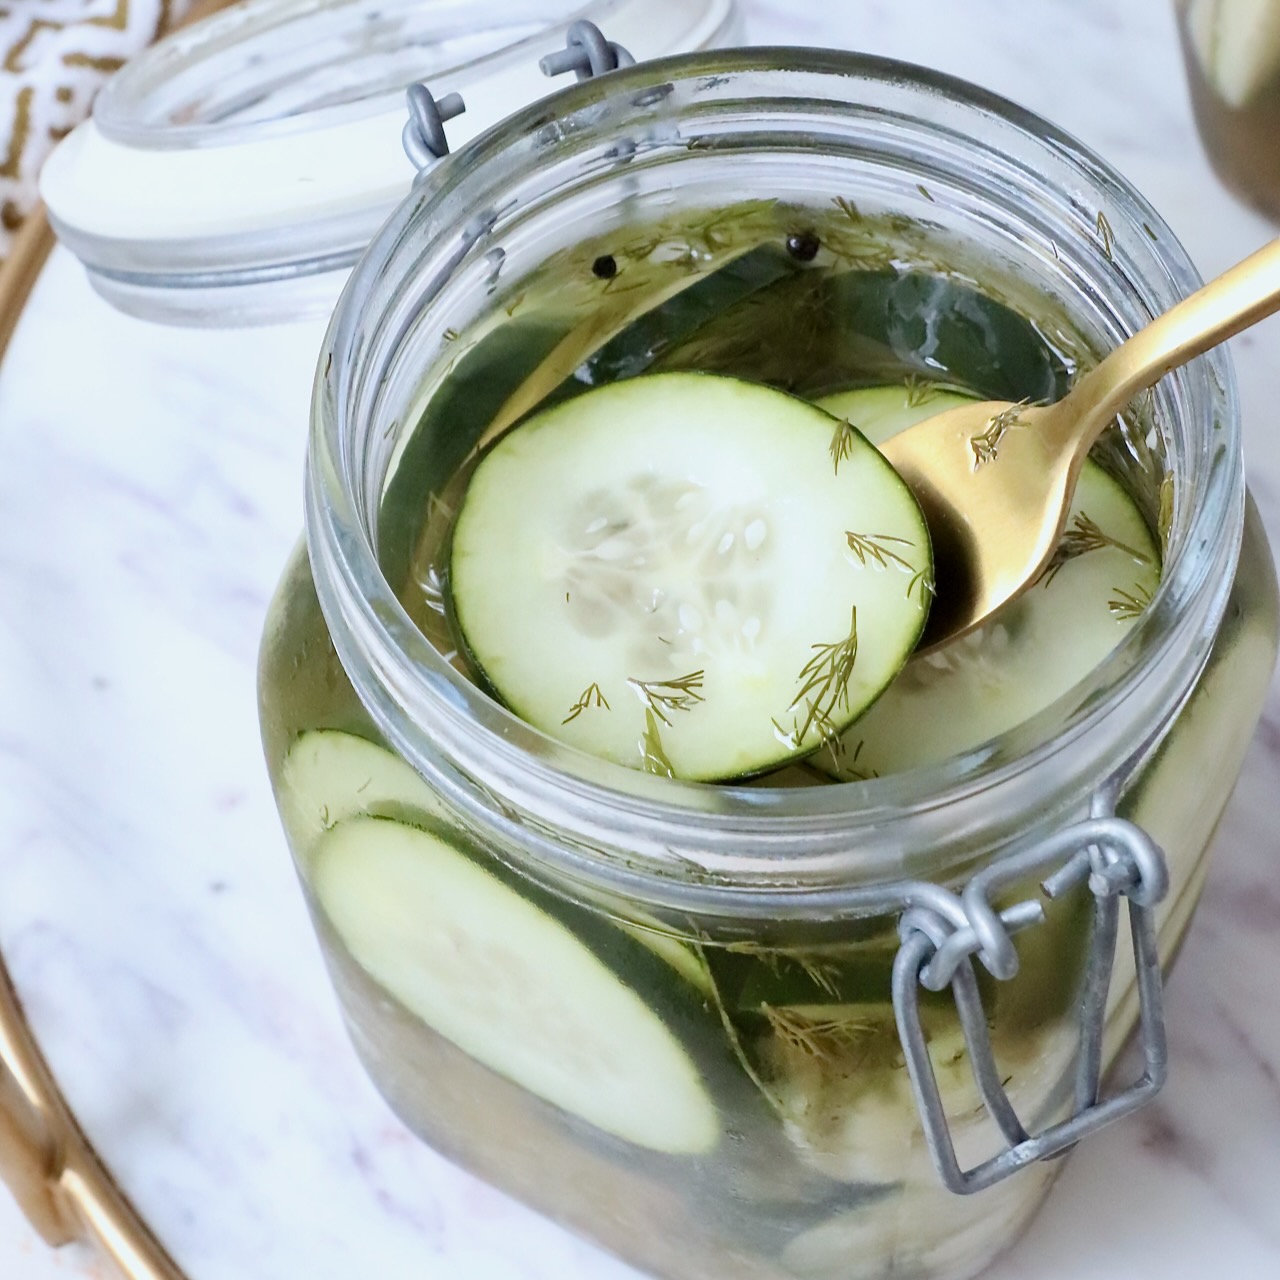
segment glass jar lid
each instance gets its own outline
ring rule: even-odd
[[[42,194],[58,237],[83,261],[97,290],[123,311],[172,323],[227,325],[279,321],[328,312],[351,266],[410,187],[415,173],[401,146],[407,84],[425,81],[437,97],[458,91],[467,107],[446,131],[454,149],[554,87],[538,67],[539,57],[563,47],[571,23],[587,18],[641,60],[725,44],[736,20],[734,0],[334,0],[250,0],[159,42],[125,67],[98,97],[93,115],[54,151],[42,174]]]

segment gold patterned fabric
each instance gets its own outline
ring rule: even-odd
[[[93,98],[106,78],[183,14],[191,0],[0,0],[0,263],[5,259],[14,233],[37,202],[36,175],[50,149],[89,113]]]

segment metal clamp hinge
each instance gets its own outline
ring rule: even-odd
[[[444,128],[446,122],[464,113],[466,106],[460,93],[452,92],[437,100],[425,84],[417,83],[407,89],[408,118],[402,131],[402,146],[421,176],[449,153],[450,147]],[[566,48],[541,58],[539,67],[549,78],[573,70],[580,82],[620,68],[635,65],[635,59],[623,46],[608,40],[596,24],[581,19],[570,26],[566,36]]]
[[[566,49],[544,56],[538,65],[544,74],[551,78],[573,69],[579,82],[584,81],[620,68],[635,65],[635,60],[629,51],[619,44],[608,41],[598,26],[590,21],[580,20],[570,26],[566,35]]]
[[[959,896],[935,886],[904,912],[899,923],[901,946],[893,970],[893,999],[899,1034],[930,1154],[944,1185],[959,1195],[984,1190],[1029,1164],[1061,1154],[1098,1129],[1142,1107],[1162,1089],[1168,1069],[1160,967],[1153,910],[1168,891],[1168,874],[1161,850],[1141,828],[1108,812],[1079,822],[977,874]],[[1032,876],[1042,877],[1043,892],[1051,900],[1086,882],[1094,896],[1089,953],[1081,1002],[1080,1040],[1072,1116],[1032,1137],[1013,1109],[997,1067],[973,962],[975,955],[997,979],[1010,980],[1019,968],[1012,935],[1044,920],[1042,904],[1028,900],[998,912],[991,904],[996,893]],[[919,987],[935,991],[951,987],[979,1095],[1009,1146],[995,1156],[966,1172],[959,1165],[920,1017]],[[1120,897],[1127,898],[1137,973],[1144,1072],[1134,1084],[1104,1101],[1100,1097],[1105,1019],[1117,939]]]
[[[464,113],[466,109],[463,98],[457,93],[449,93],[437,101],[424,83],[410,85],[406,92],[409,116],[402,131],[402,144],[407,156],[422,175],[449,152],[449,144],[444,129],[444,123]]]

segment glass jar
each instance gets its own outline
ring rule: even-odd
[[[1195,117],[1207,155],[1223,183],[1270,218],[1280,220],[1280,149],[1275,142],[1280,133],[1280,0],[1178,0],[1178,22]]]
[[[317,376],[307,482],[307,542],[287,569],[267,622],[259,678],[265,749],[284,823],[353,1040],[373,1079],[405,1123],[450,1158],[645,1270],[674,1279],[976,1275],[1030,1218],[1061,1162],[999,1155],[1019,1134],[982,1107],[999,1092],[1034,1134],[1094,1102],[1091,1069],[1109,1066],[1146,1002],[1147,1096],[1159,1083],[1158,971],[1144,948],[1148,925],[1164,959],[1174,956],[1203,885],[1209,839],[1231,791],[1274,664],[1278,616],[1274,572],[1259,521],[1246,501],[1232,373],[1222,349],[1166,378],[1101,443],[1098,458],[1125,483],[1165,542],[1165,574],[1153,601],[1105,662],[1029,721],[944,761],[889,776],[820,787],[706,786],[658,778],[583,755],[528,727],[458,673],[404,606],[409,551],[387,516],[424,451],[444,459],[469,449],[527,376],[550,363],[561,378],[630,315],[620,272],[588,269],[649,228],[639,294],[665,297],[735,257],[737,228],[763,243],[839,215],[871,229],[850,256],[893,277],[916,266],[1018,316],[1072,368],[1089,362],[1198,284],[1192,266],[1162,220],[1115,172],[1046,122],[958,81],[894,63],[809,49],[691,55],[612,73],[521,112],[427,174],[357,267],[331,324]],[[953,990],[961,1001],[982,997],[998,1078],[979,1086],[950,992],[904,995],[951,940],[1002,975],[978,977],[961,957]],[[1140,839],[1140,827],[1163,848],[1170,884],[1162,902],[1137,861],[1111,883],[1135,902],[1136,948],[1122,920],[1113,975],[1105,981],[1117,911],[1100,848]],[[916,1112],[928,1092],[928,1057],[960,1165],[996,1160],[965,1196],[946,1189],[933,1166],[948,1138]],[[1006,964],[996,956],[1055,860],[1075,868]],[[995,901],[1002,925],[975,899],[944,894],[970,882]],[[937,338],[899,315],[905,344]],[[953,319],[970,335],[983,318],[963,304]],[[809,999],[826,1019],[781,1017]]]

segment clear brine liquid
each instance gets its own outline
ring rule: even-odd
[[[484,687],[452,622],[448,591],[450,538],[471,472],[482,451],[534,411],[606,383],[646,373],[700,370],[761,382],[813,401],[858,386],[897,384],[922,413],[943,388],[998,400],[1041,402],[1064,395],[1083,355],[1065,323],[1040,301],[1040,323],[1025,318],[1026,297],[1003,300],[999,281],[972,282],[933,261],[926,231],[904,217],[872,219],[843,199],[822,212],[767,202],[613,234],[559,255],[532,280],[494,299],[492,318],[473,334],[445,333],[441,341],[444,370],[391,479],[379,534],[385,568],[418,626],[463,674]],[[804,764],[759,778],[760,785],[796,785],[867,777],[938,760],[996,736],[1047,706],[1101,661],[1140,613],[1160,575],[1150,532],[1089,505],[1085,484],[1064,557],[1095,550],[1086,573],[1073,563],[1046,583],[1046,591],[967,639],[908,665],[860,735],[852,729]],[[1120,423],[1097,452],[1105,468],[1119,475],[1151,531],[1172,498],[1149,424]],[[933,700],[943,732],[928,732]]]

